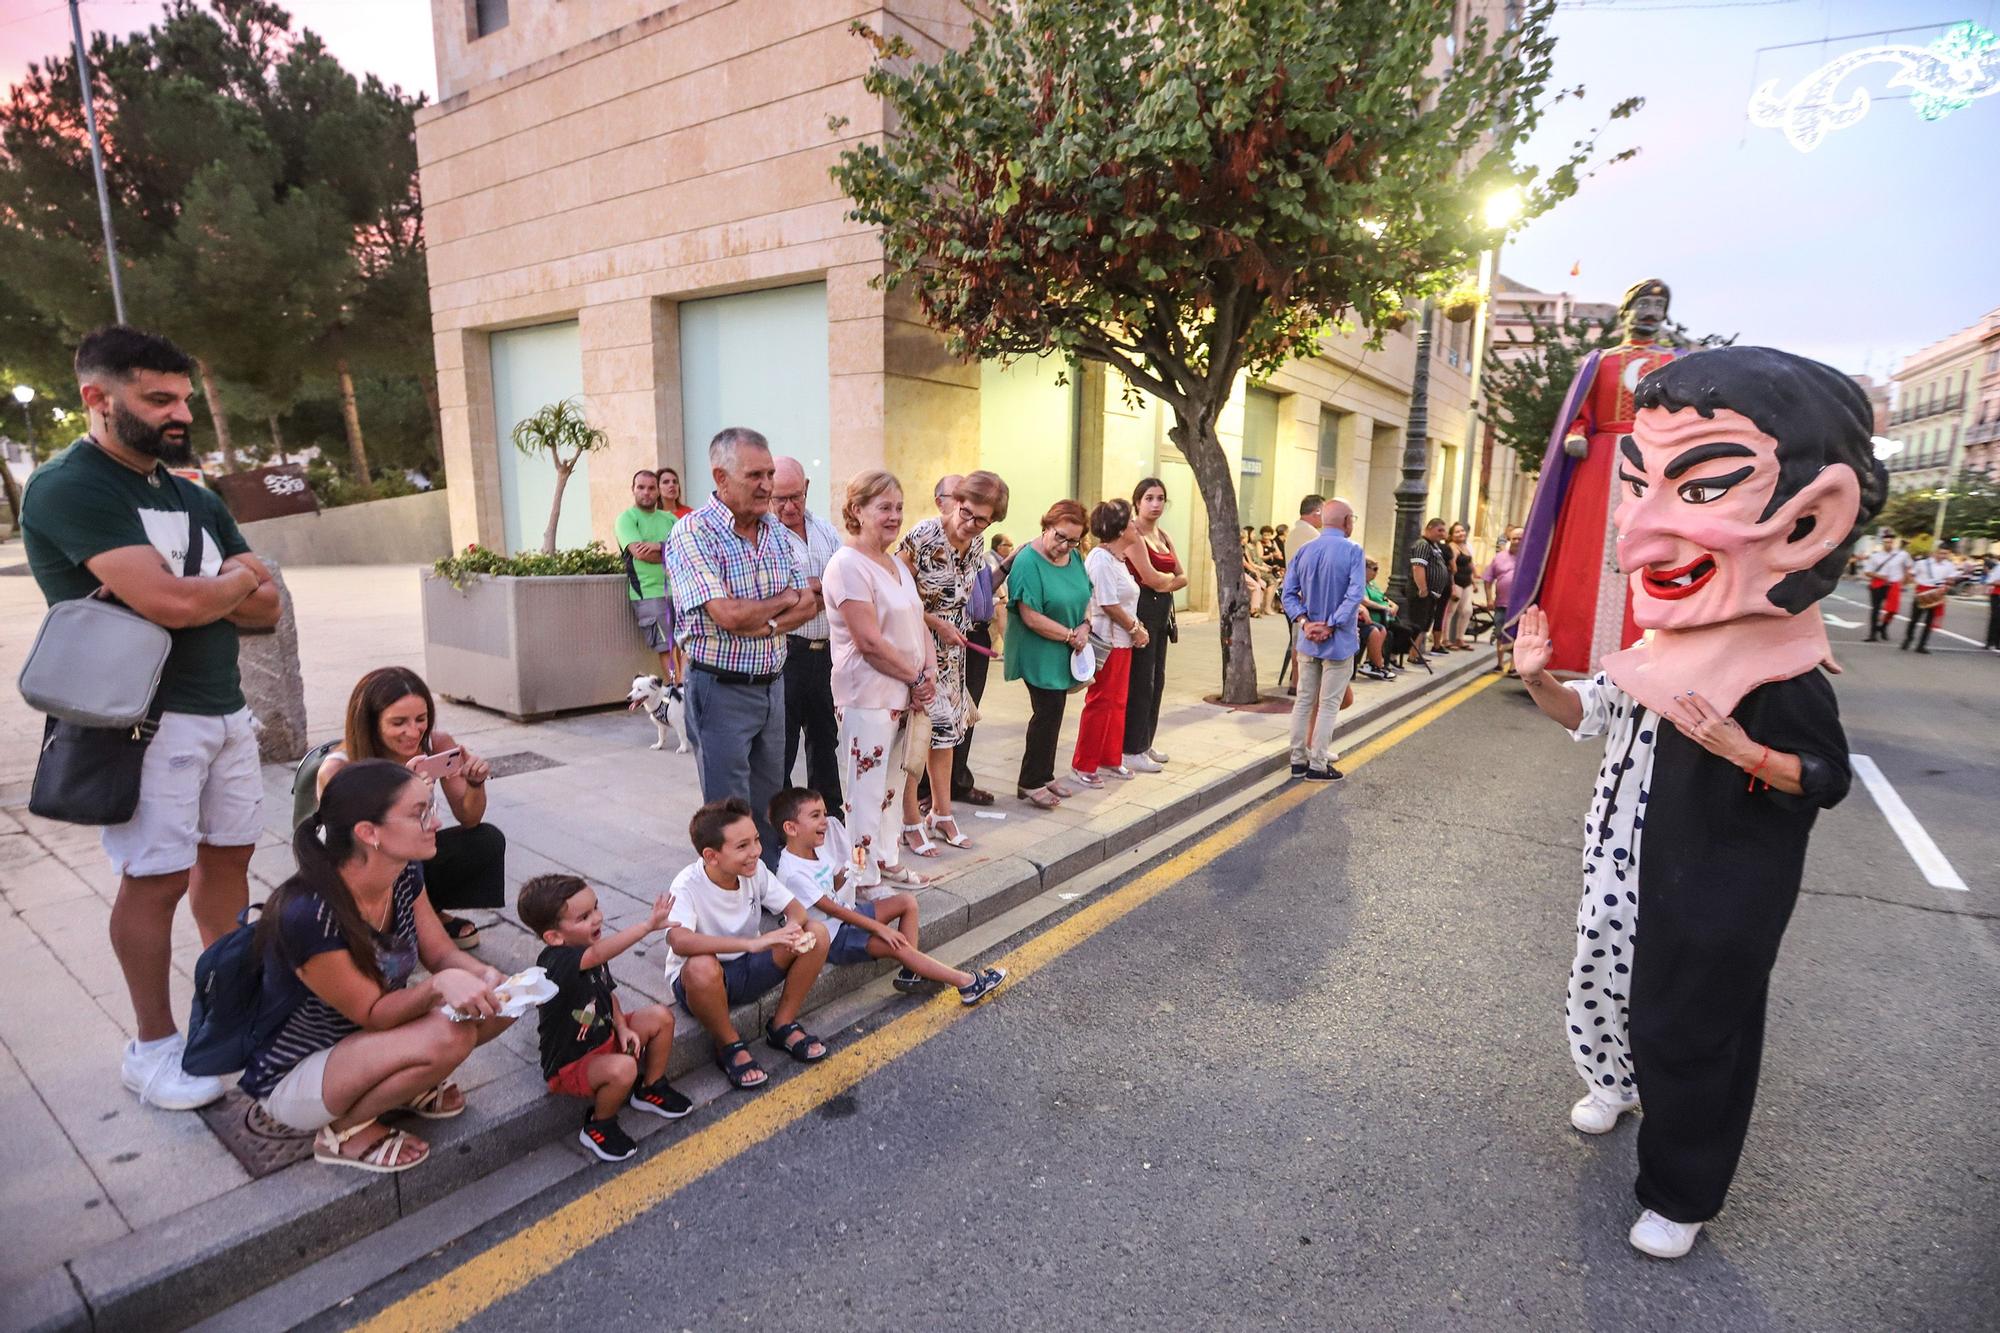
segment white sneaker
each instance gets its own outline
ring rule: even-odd
[[[1633,1247],[1651,1256],[1662,1259],[1678,1259],[1689,1253],[1697,1238],[1703,1223],[1677,1223],[1651,1210],[1645,1210],[1631,1228],[1628,1238]]]
[[[1612,1131],[1622,1114],[1639,1110],[1639,1099],[1624,1100],[1602,1096],[1594,1089],[1574,1104],[1570,1112],[1570,1120],[1574,1128],[1587,1134],[1598,1135]]]
[[[121,1065],[121,1081],[143,1104],[166,1110],[194,1110],[220,1099],[226,1092],[221,1080],[215,1077],[187,1074],[181,1066],[185,1040],[177,1033],[170,1043],[151,1050],[140,1050],[136,1041],[128,1042]]]
[[[1145,752],[1146,757],[1155,763],[1164,766],[1170,762],[1168,755],[1155,747],[1149,747]]]
[[[1145,752],[1140,754],[1127,754],[1123,756],[1123,766],[1135,772],[1150,773],[1157,773],[1163,771],[1161,765],[1154,761]]]

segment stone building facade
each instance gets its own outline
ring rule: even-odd
[[[1990,347],[1989,336],[2000,338],[2000,308],[1981,319],[1906,357],[1893,372],[1894,397],[1889,417],[1889,435],[1904,447],[1886,460],[1893,490],[1925,489],[1945,485],[1961,468],[1982,401],[1984,368]]]
[[[1172,501],[1167,522],[1200,577],[1185,596],[1195,609],[1210,604],[1205,519],[1190,473],[1166,435],[1170,415],[1094,365],[1071,369],[1050,362],[964,363],[950,357],[905,300],[871,285],[884,268],[874,233],[852,221],[829,171],[841,149],[884,131],[885,109],[861,87],[873,50],[849,28],[858,19],[932,54],[964,33],[972,12],[962,0],[679,0],[432,0],[441,96],[419,115],[418,136],[453,541],[516,549],[535,544],[548,517],[554,472],[508,444],[512,424],[548,401],[575,396],[612,441],[572,477],[558,528],[563,547],[608,537],[635,469],[670,465],[682,472],[689,504],[709,493],[705,443],[724,424],[751,425],[806,463],[813,507],[827,513],[851,474],[878,465],[899,473],[917,500],[939,474],[986,466],[1008,478],[1015,494],[1008,534],[1030,536],[1050,500],[1128,494],[1141,476],[1163,476]],[[1370,351],[1357,336],[1336,336],[1261,384],[1241,383],[1220,426],[1238,467],[1244,523],[1285,527],[1312,490],[1351,498],[1370,551],[1388,553],[1415,359],[1413,329]],[[1431,376],[1432,512],[1452,514],[1483,471],[1466,466],[1469,328],[1439,321]]]

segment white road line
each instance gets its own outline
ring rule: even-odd
[[[1984,649],[1983,641],[1965,636],[1936,625],[1933,629],[1934,634],[1959,640],[1976,648]],[[1870,609],[1870,604],[1836,594],[1829,594],[1829,600],[1837,600],[1864,609]],[[1907,610],[1899,610],[1895,620],[1897,624],[1907,620]]]
[[[1873,760],[1867,755],[1850,754],[1852,766],[1929,884],[1936,888],[1968,892],[1968,887],[1960,877]]]

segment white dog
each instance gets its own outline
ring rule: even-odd
[[[679,683],[667,684],[660,677],[642,675],[634,678],[628,697],[628,711],[645,708],[656,727],[659,737],[650,748],[656,750],[665,748],[670,728],[677,740],[676,753],[690,753],[685,716],[685,699],[683,686]]]

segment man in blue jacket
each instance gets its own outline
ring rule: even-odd
[[[1320,536],[1296,552],[1288,565],[1282,587],[1282,605],[1299,627],[1298,690],[1292,716],[1290,755],[1292,776],[1314,781],[1339,781],[1344,775],[1329,761],[1329,747],[1336,718],[1358,648],[1357,613],[1366,591],[1364,550],[1350,539],[1355,517],[1350,504],[1333,498],[1320,507]]]

